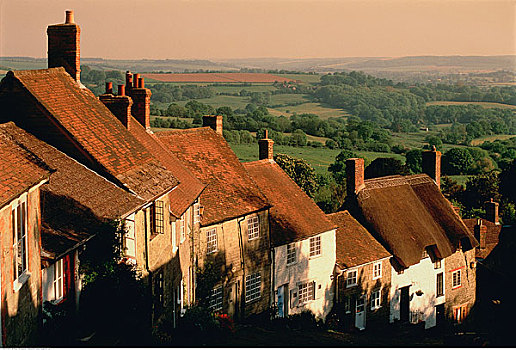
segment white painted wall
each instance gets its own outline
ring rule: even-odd
[[[287,266],[287,244],[274,248],[274,269],[273,274],[275,303],[278,303],[277,296],[278,288],[286,284],[289,286],[289,291],[297,293],[297,287],[299,283],[311,282],[315,282],[315,300],[309,301],[303,305],[291,305],[289,300],[289,314],[299,313],[306,309],[310,310],[318,317],[324,319],[331,310],[333,303],[333,290],[331,277],[334,271],[336,256],[335,229],[321,234],[321,255],[313,258],[309,258],[310,248],[310,238],[295,242],[297,256],[296,263]],[[285,300],[291,299],[288,295]]]
[[[443,281],[445,284],[445,259],[441,260],[441,269],[434,269],[434,264],[429,257],[423,259],[417,264],[413,265],[406,269],[402,274],[398,274],[395,269],[391,267],[390,314],[390,323],[400,319],[400,288],[410,285],[409,292],[409,300],[410,298],[409,308],[410,312],[419,312],[419,317],[425,322],[425,328],[430,328],[436,326],[436,317],[435,306],[445,302],[445,296],[436,298],[436,277],[438,273],[443,273]],[[415,295],[420,289],[423,293],[421,296]]]

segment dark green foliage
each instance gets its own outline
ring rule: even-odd
[[[313,198],[315,195],[319,186],[317,182],[317,177],[314,169],[304,160],[291,157],[285,154],[277,154],[273,157],[276,162],[296,183],[309,197]]]
[[[501,172],[499,176],[500,180],[499,188],[502,195],[507,198],[507,200],[516,205],[516,160],[513,160],[511,164]]]
[[[405,165],[409,168],[411,172],[415,174],[422,173],[422,150],[418,149],[412,149],[406,153],[406,161]]]
[[[469,174],[474,164],[474,160],[470,153],[467,149],[461,148],[452,148],[443,154],[442,159],[442,169],[444,174],[450,175]]]
[[[162,128],[166,128],[183,129],[192,128],[193,126],[190,122],[177,118],[166,118],[156,117],[155,119],[151,121],[151,126],[153,127]]]
[[[410,171],[408,167],[403,164],[400,160],[393,158],[377,158],[370,163],[365,169],[365,178],[367,179],[386,176],[393,175],[409,175]]]
[[[342,150],[336,157],[334,162],[329,166],[328,171],[330,172],[337,183],[342,183],[346,178],[346,168],[345,163],[348,158],[355,158],[358,156],[353,151],[347,150]]]

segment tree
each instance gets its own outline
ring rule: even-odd
[[[337,183],[341,183],[345,181],[346,177],[346,172],[345,163],[348,158],[356,158],[357,156],[355,153],[349,150],[342,150],[336,157],[334,162],[329,166],[328,171],[330,172]]]
[[[422,172],[422,150],[418,149],[412,149],[406,153],[406,160],[405,165],[409,168],[411,172],[417,174]]]
[[[173,103],[169,105],[166,112],[167,116],[182,117],[186,116],[187,113],[185,108],[175,103]]]
[[[453,148],[444,153],[442,158],[442,162],[443,172],[448,175],[467,174],[471,171],[471,169],[474,164],[474,160],[471,154],[468,150],[461,148]]]
[[[511,164],[504,169],[499,175],[500,182],[499,184],[500,194],[501,194],[514,204],[516,204],[516,160],[513,160]]]
[[[296,183],[309,197],[313,198],[317,191],[318,187],[317,176],[314,169],[303,159],[294,158],[285,154],[277,154],[273,157],[276,162]]]
[[[367,179],[386,176],[393,175],[409,175],[410,171],[408,167],[403,164],[400,160],[393,158],[377,158],[372,161],[370,165],[365,168],[365,178]]]

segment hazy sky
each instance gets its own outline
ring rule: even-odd
[[[76,22],[81,26],[81,57],[180,59],[275,57],[307,58],[314,57],[389,56],[424,55],[493,55],[516,54],[516,0],[273,0],[33,0],[0,0],[0,56],[23,56],[46,57],[46,25],[64,22],[64,10],[74,9]]]

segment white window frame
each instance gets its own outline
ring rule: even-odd
[[[254,216],[248,217],[247,222],[247,229],[248,239],[249,241],[260,238],[260,222],[259,217],[260,216],[256,215]]]
[[[261,289],[262,285],[261,278],[261,272],[256,272],[245,277],[245,302],[248,303],[261,299]]]
[[[185,226],[186,222],[185,218],[185,214],[182,214],[179,221],[180,227],[180,243],[182,243],[185,241],[186,237],[186,231]]]
[[[378,309],[381,308],[381,288],[378,288],[374,290],[371,292],[370,302],[371,300],[371,310],[373,311]]]
[[[218,311],[222,310],[223,306],[223,287],[219,286],[212,289],[209,297],[208,308],[213,311]]]
[[[380,262],[375,262],[373,265],[373,280],[375,280],[382,277],[382,261],[378,261]]]
[[[352,270],[347,271],[346,276],[346,288],[352,287],[357,285],[358,277],[358,270],[356,269]]]
[[[135,236],[134,217],[134,213],[132,216],[133,220],[128,218],[124,220],[127,222],[131,222],[125,226],[123,238],[124,238],[123,244],[123,248],[124,256],[132,258],[136,257],[136,241]],[[132,225],[132,230],[127,228],[130,225]],[[132,251],[131,253],[131,248],[129,247],[132,247]]]
[[[300,283],[298,285],[298,305],[300,306],[305,304],[311,301],[315,300],[316,284],[313,280],[308,282]]]
[[[322,255],[322,248],[321,235],[316,235],[318,236],[310,237],[309,242],[309,256],[310,258],[314,258],[318,257]]]
[[[296,244],[294,243],[289,243],[291,244],[287,244],[286,251],[286,264],[288,265],[292,265],[296,263],[297,263],[297,255]]]
[[[218,250],[218,244],[217,229],[215,228],[211,228],[213,229],[208,229],[206,232],[206,248],[207,254],[211,254],[217,252]]]
[[[201,219],[200,212],[200,203],[198,198],[194,203],[193,208],[193,224],[196,224],[200,222],[200,217]]]
[[[20,289],[30,276],[28,269],[29,260],[28,253],[28,239],[27,235],[28,225],[27,213],[28,215],[27,200],[27,194],[23,194],[18,200],[14,201],[12,205],[11,216],[13,244],[13,274],[14,272],[13,281],[13,288],[16,292]],[[21,229],[21,237],[20,234],[19,229]]]
[[[54,298],[53,302],[55,303],[59,303],[64,297],[64,261],[65,260],[61,259],[57,261],[56,261],[54,265],[53,266],[53,284]]]
[[[351,312],[351,296],[349,295],[345,295],[344,298],[344,310],[346,314],[350,314]]]
[[[176,253],[178,249],[177,238],[176,226],[176,222],[175,221],[170,225],[171,227],[171,233],[172,249],[173,253]]]
[[[445,295],[445,290],[444,277],[444,273],[442,272],[436,274],[436,296],[437,298],[442,297]],[[439,277],[440,275],[442,280],[441,283],[441,288],[442,292],[443,293],[439,294]]]
[[[458,270],[452,271],[452,289],[456,289],[461,287],[462,286],[462,282],[461,269],[456,269]]]

